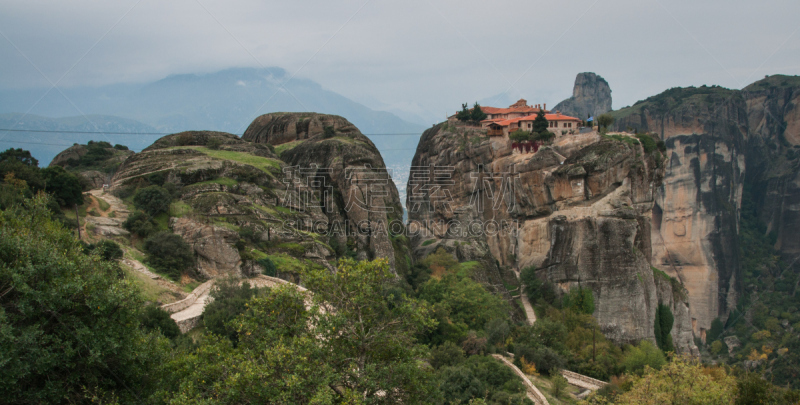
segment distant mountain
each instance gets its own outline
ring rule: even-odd
[[[154,82],[135,85],[121,84],[98,87],[79,87],[62,90],[66,98],[55,90],[50,91],[29,113],[52,117],[97,114],[136,121],[158,132],[175,132],[187,130],[213,130],[241,134],[254,118],[264,113],[281,111],[292,112],[308,111],[340,115],[352,122],[365,134],[371,137],[384,156],[387,164],[409,164],[414,152],[413,147],[417,142],[418,136],[375,136],[371,134],[422,133],[426,126],[408,122],[391,113],[373,110],[334,92],[324,89],[320,84],[306,79],[292,78],[281,68],[234,68],[213,73],[172,75]],[[20,90],[0,90],[0,114],[27,111],[47,89],[24,89]],[[86,120],[91,130],[94,125]],[[33,128],[29,122],[24,128]]]

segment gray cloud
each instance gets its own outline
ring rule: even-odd
[[[615,109],[671,87],[710,84],[739,88],[770,73],[800,74],[800,32],[796,32],[800,5],[796,0],[755,2],[749,1],[624,0],[526,1],[406,1],[364,0],[326,1],[182,0],[176,1],[128,0],[124,1],[7,1],[0,3],[0,29],[11,43],[0,37],[0,88],[42,87],[49,84],[10,43],[14,44],[53,82],[75,65],[60,84],[68,86],[151,81],[174,73],[209,72],[235,66],[280,66],[300,77],[313,79],[327,88],[368,104],[419,106],[439,117],[458,108],[460,103],[489,97],[508,90],[533,102],[555,103],[570,95],[575,73],[591,70],[607,78],[613,90]],[[108,29],[112,29],[87,55],[80,59]]]

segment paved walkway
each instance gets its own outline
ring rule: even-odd
[[[199,295],[191,294],[183,300],[175,303],[162,305],[162,307],[169,312],[175,311],[171,316],[183,334],[197,326],[202,315],[206,305],[211,302],[210,293],[213,287],[213,280],[207,282],[195,289],[195,293],[199,293]],[[281,285],[291,285],[302,291],[307,291],[305,288],[285,280],[268,276],[260,275],[250,279],[243,280],[240,282],[247,282],[253,287],[263,288],[266,287],[275,287]]]
[[[514,371],[522,380],[527,390],[527,397],[537,405],[550,405],[546,398],[522,371],[504,356],[497,354],[492,354],[493,357],[499,360]]]

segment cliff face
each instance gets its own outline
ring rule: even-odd
[[[651,232],[654,265],[682,281],[688,290],[694,333],[703,338],[712,321],[719,316],[724,320],[736,304],[737,276],[739,272],[738,253],[738,212],[740,208],[745,168],[744,141],[747,135],[747,108],[739,92],[713,87],[673,89],[615,113],[617,127],[657,133],[666,142],[668,159],[663,185],[656,190]]]
[[[415,255],[421,257],[442,246],[462,260],[474,260],[488,253],[496,262],[496,268],[486,276],[493,285],[511,272],[532,265],[538,267],[537,276],[555,283],[563,293],[580,286],[592,289],[596,305],[595,314],[604,334],[618,343],[635,343],[643,339],[654,339],[653,326],[658,302],[687,304],[658,289],[650,265],[651,212],[664,171],[664,159],[658,151],[646,153],[638,142],[600,138],[596,133],[557,138],[552,147],[543,147],[537,153],[513,154],[508,139],[486,136],[480,130],[441,124],[424,132],[413,161],[408,187],[409,230]],[[691,330],[689,317],[676,316],[675,332]],[[678,349],[684,353],[695,349],[691,339],[677,339]]]
[[[748,168],[747,183],[751,190],[762,220],[767,224],[767,232],[776,234],[777,240],[776,247],[787,260],[794,260],[800,253],[800,240],[797,236],[797,229],[800,229],[800,77],[794,76],[774,75],[747,86],[742,92],[746,102],[750,133],[747,142],[747,164]]]
[[[573,90],[573,96],[557,104],[552,111],[560,111],[565,114],[584,120],[592,116],[596,116],[611,111],[612,105],[611,90],[606,80],[592,72],[586,72],[577,74]]]
[[[280,152],[280,158],[288,165],[295,180],[310,186],[311,192],[320,198],[318,205],[321,214],[318,226],[330,232],[335,245],[355,247],[358,252],[358,259],[388,258],[392,268],[402,267],[401,272],[407,265],[407,246],[390,235],[403,233],[402,208],[397,190],[380,154],[374,144],[346,119],[333,115],[298,113],[267,114],[257,118],[243,135],[243,139],[259,144],[274,145]],[[330,133],[325,134],[325,127],[329,127]]]

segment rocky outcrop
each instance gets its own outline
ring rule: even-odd
[[[106,142],[98,142],[90,141],[87,145],[75,144],[61,152],[52,160],[49,166],[59,166],[76,173],[84,177],[92,188],[100,188],[110,180],[111,176],[120,164],[135,153],[123,147],[115,148]]]
[[[244,141],[232,134],[204,131],[191,131],[163,137],[141,152],[127,159],[112,178],[114,193],[130,194],[138,188],[155,184],[170,188],[179,199],[172,204],[176,209],[171,212],[171,231],[180,235],[194,248],[196,259],[195,275],[202,279],[230,275],[251,275],[258,266],[255,262],[266,258],[282,264],[280,271],[293,278],[305,266],[330,266],[335,259],[326,239],[295,224],[312,224],[325,217],[317,206],[302,212],[292,209],[292,203],[298,199],[298,191],[284,182],[282,169],[287,165],[278,159],[269,146]]]
[[[238,277],[242,277],[241,270],[242,261],[240,254],[233,245],[240,239],[237,232],[217,226],[202,223],[187,217],[183,218],[172,218],[170,225],[173,232],[179,235],[194,249],[196,260],[196,270],[202,278],[207,279],[230,275]]]
[[[340,134],[361,133],[354,125],[340,116],[314,113],[270,113],[259,116],[252,122],[243,135],[243,139],[256,143],[265,143],[276,145],[288,142],[307,139],[324,134],[325,127],[330,127]]]
[[[592,72],[586,72],[577,74],[573,90],[573,96],[557,104],[552,111],[559,111],[570,116],[576,117],[582,120],[611,111],[612,105],[611,90],[606,80]]]
[[[638,141],[603,139],[595,133],[558,137],[552,146],[544,147],[532,154],[514,154],[509,139],[488,136],[476,129],[440,124],[425,132],[417,149],[408,186],[409,229],[415,254],[422,257],[441,245],[462,261],[487,259],[487,282],[497,285],[509,272],[536,265],[538,276],[556,284],[561,292],[580,287],[591,289],[595,298],[595,316],[604,334],[617,343],[635,343],[643,339],[654,340],[655,311],[661,298],[650,265],[651,213],[664,171],[664,159],[659,151],[645,152]],[[683,339],[677,346],[681,352],[693,351],[694,344]],[[691,330],[689,320],[684,317],[680,329]]]
[[[299,114],[279,113],[264,115],[255,119],[242,138],[258,144],[268,144],[276,146],[295,141],[289,148],[281,149],[280,158],[290,167],[284,174],[290,181],[290,187],[297,186],[301,197],[307,192],[308,199],[294,202],[293,208],[301,211],[313,206],[317,213],[314,217],[318,228],[325,231],[335,245],[356,248],[358,259],[388,258],[392,268],[408,266],[405,256],[406,247],[393,240],[389,233],[402,234],[402,208],[397,190],[380,154],[372,142],[347,120],[338,116],[307,113]]]
[[[773,75],[745,87],[742,92],[746,102],[750,131],[746,151],[748,171],[746,180],[756,204],[756,210],[767,227],[767,233],[773,233],[776,237],[776,247],[789,263],[800,255],[800,240],[797,236],[797,231],[800,227],[800,76]]]

